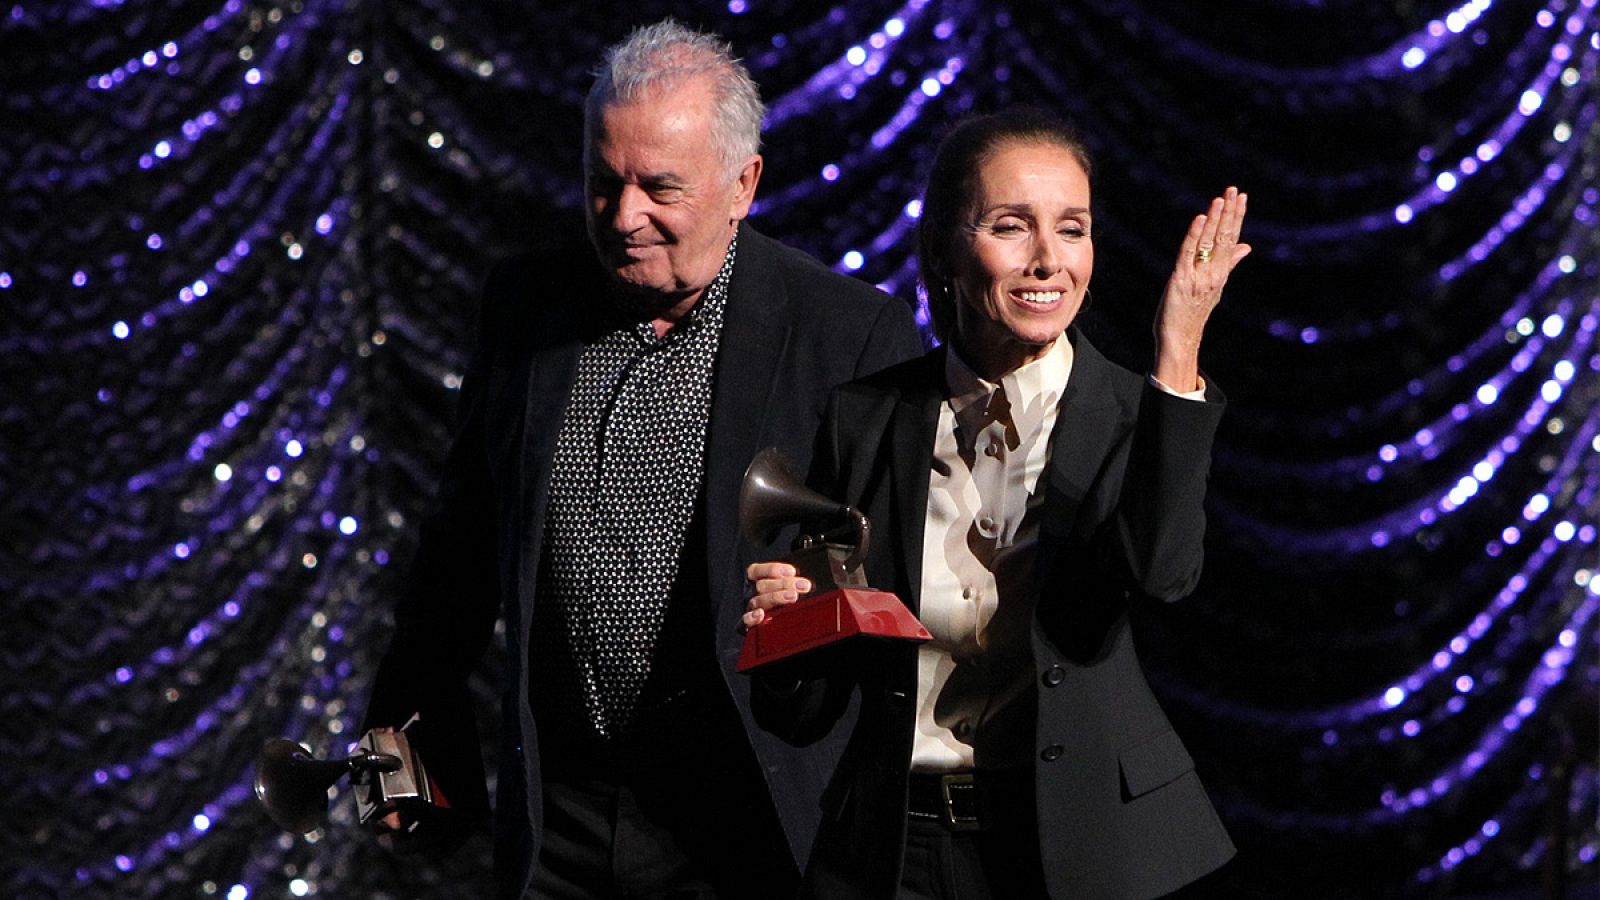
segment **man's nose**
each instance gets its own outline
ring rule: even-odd
[[[631,233],[643,227],[646,223],[650,201],[647,192],[637,185],[625,184],[620,187],[615,199],[613,222],[613,226],[620,231]]]

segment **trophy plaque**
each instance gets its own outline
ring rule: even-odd
[[[748,467],[741,487],[739,521],[745,537],[755,543],[769,542],[778,530],[790,524],[803,525],[792,552],[781,560],[795,566],[798,575],[812,581],[812,591],[792,604],[767,611],[765,621],[747,631],[736,671],[745,672],[850,638],[870,637],[921,642],[932,636],[894,594],[873,589],[866,584],[861,568],[869,547],[870,523],[865,515],[809,489],[793,476],[783,455],[775,447],[759,451]]]
[[[306,747],[284,737],[267,740],[257,758],[254,785],[255,796],[276,824],[288,832],[305,834],[324,826],[328,813],[328,789],[348,775],[354,788],[359,822],[376,830],[377,820],[397,809],[411,812],[412,821],[431,810],[449,806],[432,782],[403,730],[373,729],[363,736],[354,755],[341,760],[317,760]]]

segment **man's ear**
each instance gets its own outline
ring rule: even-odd
[[[748,159],[737,175],[735,190],[730,216],[733,221],[742,221],[748,214],[753,201],[763,168],[763,157],[759,154],[755,154]]]

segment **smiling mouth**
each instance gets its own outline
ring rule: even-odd
[[[654,250],[659,249],[659,244],[618,243],[613,245],[610,252],[614,259],[621,261],[637,261],[652,254]]]
[[[1065,293],[1056,289],[1052,291],[1019,291],[1013,295],[1027,304],[1035,306],[1052,306],[1059,302]]]

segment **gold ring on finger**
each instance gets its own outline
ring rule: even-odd
[[[1210,261],[1212,257],[1212,246],[1203,245],[1198,247],[1195,256],[1197,262],[1205,263]]]

